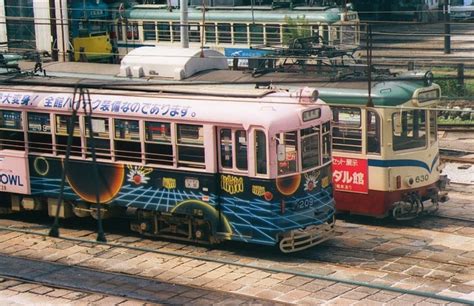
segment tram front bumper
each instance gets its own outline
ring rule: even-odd
[[[290,253],[303,250],[311,247],[321,243],[325,241],[334,236],[335,228],[334,230],[335,222],[334,216],[329,222],[319,225],[315,225],[309,226],[303,229],[293,230],[283,234],[281,239],[279,245],[281,252],[286,253]]]

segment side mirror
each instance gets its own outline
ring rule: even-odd
[[[285,145],[281,144],[278,144],[277,147],[277,159],[279,162],[287,160],[286,159],[286,150]]]

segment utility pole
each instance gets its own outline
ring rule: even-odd
[[[444,6],[443,10],[445,22],[444,45],[444,53],[446,54],[450,54],[451,52],[451,37],[450,16],[450,5],[449,0],[444,0]]]
[[[188,0],[180,0],[180,30],[181,42],[182,48],[189,48],[188,24]]]
[[[51,40],[51,56],[53,61],[58,61],[59,57],[58,56],[58,48],[57,43],[58,45],[57,34],[56,14],[56,10],[55,1],[53,0],[49,0],[50,12],[50,20]]]

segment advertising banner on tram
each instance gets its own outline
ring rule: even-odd
[[[0,192],[9,192],[23,194],[30,194],[29,174],[28,167],[28,160],[25,152],[21,151],[11,150],[0,150]]]
[[[335,190],[341,191],[363,193],[368,193],[368,163],[366,159],[361,159],[349,157],[333,157],[333,173],[332,177]]]

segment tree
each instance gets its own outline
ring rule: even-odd
[[[295,39],[299,38],[310,37],[311,35],[311,29],[304,15],[299,17],[298,15],[296,19],[286,16],[284,21],[288,24],[283,34],[283,45],[290,45]]]

